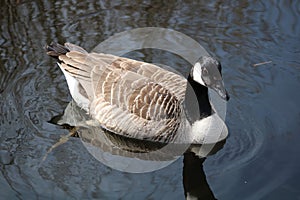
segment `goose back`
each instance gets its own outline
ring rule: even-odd
[[[81,95],[88,99],[88,106],[81,106],[89,113],[92,118],[97,120],[103,127],[115,133],[126,136],[140,139],[163,142],[169,142],[173,140],[176,132],[179,128],[185,124],[183,114],[182,104],[184,99],[186,86],[187,82],[185,78],[179,75],[161,68],[155,65],[130,59],[102,53],[88,53],[82,48],[67,42],[64,47],[67,51],[63,52],[55,51],[55,44],[47,54],[58,57],[60,68],[77,81],[78,91],[81,91]],[[83,102],[77,102],[74,92],[70,91],[77,104],[79,105]]]

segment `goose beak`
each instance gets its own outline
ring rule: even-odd
[[[224,91],[219,91],[221,90],[217,91],[217,92],[220,96],[220,97],[226,101],[227,101],[231,98],[230,97],[227,91],[226,90]]]
[[[215,84],[209,87],[212,89],[223,99],[227,101],[228,101],[230,97],[229,96],[229,95],[224,86],[222,82],[220,80],[220,82]]]

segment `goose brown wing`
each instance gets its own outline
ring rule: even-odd
[[[169,89],[150,77],[158,70],[156,66],[144,68],[147,70],[140,70],[146,63],[124,58],[118,58],[104,69],[100,67],[94,67],[92,72],[91,77],[95,98],[91,106],[91,114],[97,119],[108,129],[113,130],[118,133],[132,137],[143,139],[160,140],[164,139],[178,128],[180,122],[181,106],[182,99]],[[160,72],[165,74],[165,71]]]
[[[147,139],[155,141],[168,141],[172,139],[180,123],[181,103],[183,99],[186,86],[186,80],[178,75],[151,64],[146,63],[134,60],[101,53],[88,53],[81,48],[71,44],[67,44],[70,52],[59,56],[62,67],[74,77],[77,79],[90,100],[90,115],[95,118],[106,128],[116,133],[139,139]]]

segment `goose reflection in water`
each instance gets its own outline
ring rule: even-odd
[[[106,165],[118,170],[127,172],[138,173],[148,172],[160,169],[167,166],[183,155],[183,186],[186,199],[216,199],[207,182],[203,167],[203,163],[208,155],[214,154],[222,148],[226,140],[224,140],[215,144],[170,144],[155,142],[141,140],[125,137],[108,131],[99,127],[91,127],[81,126],[89,117],[84,111],[77,106],[75,102],[71,101],[65,110],[64,114],[53,118],[50,122],[60,125],[64,125],[75,126],[77,132],[87,150],[98,160]]]

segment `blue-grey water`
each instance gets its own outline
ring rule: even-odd
[[[91,3],[84,1],[32,1],[13,0],[1,1],[0,51],[1,55],[0,72],[0,199],[182,199],[190,195],[197,196],[201,199],[300,199],[299,145],[300,139],[300,92],[300,1],[294,1],[184,1],[159,2],[155,1],[96,1]],[[81,46],[90,51],[100,42],[117,33],[139,27],[161,27],[173,29],[189,36],[199,42],[209,52],[222,62],[224,82],[231,98],[227,105],[226,123],[229,130],[229,136],[224,145],[219,151],[205,159],[200,159],[187,154],[165,168],[153,172],[137,174],[121,172],[110,168],[95,159],[86,149],[79,138],[72,138],[52,151],[42,163],[42,160],[48,149],[69,131],[49,122],[53,117],[62,113],[71,99],[64,76],[53,60],[45,54],[43,47],[52,40],[62,42],[68,41]],[[140,60],[155,57],[154,62],[163,61],[168,65],[184,63],[168,54],[152,51],[142,51],[137,54]]]

